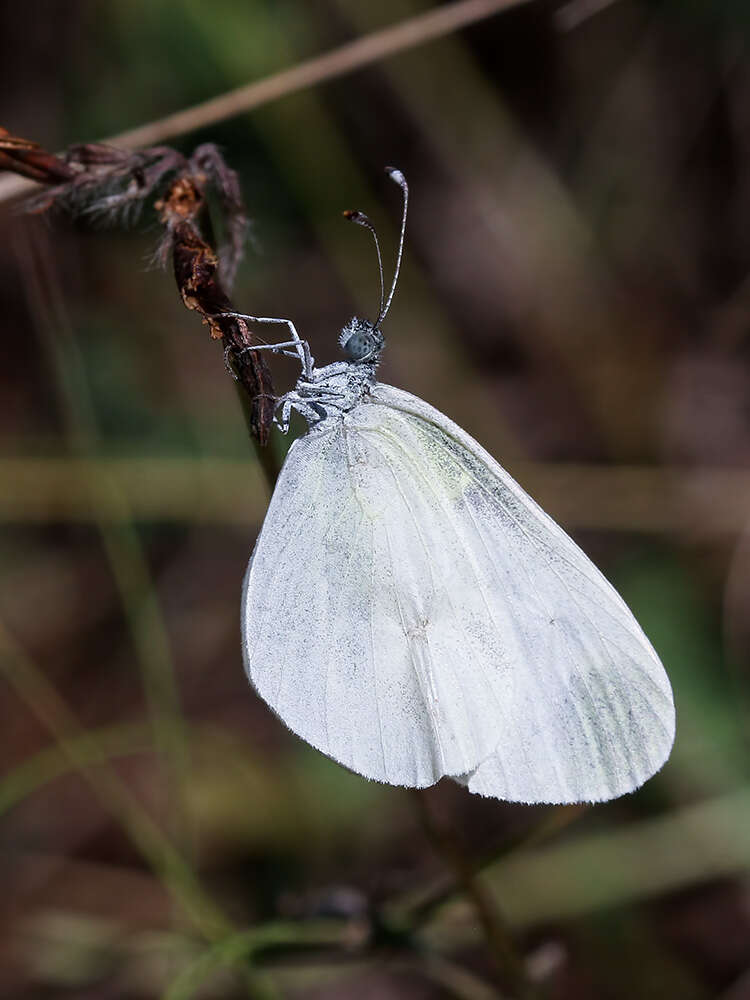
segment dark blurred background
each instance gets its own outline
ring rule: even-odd
[[[513,995],[500,937],[515,949],[533,993],[550,998],[750,998],[750,771],[747,752],[750,632],[750,410],[750,7],[742,0],[540,0],[173,141],[186,154],[200,142],[217,142],[239,176],[253,225],[233,302],[249,312],[292,317],[321,364],[337,358],[337,332],[350,315],[371,313],[378,293],[374,255],[367,234],[343,223],[340,210],[359,207],[377,222],[389,267],[398,227],[399,197],[382,168],[392,162],[406,173],[413,191],[404,270],[390,317],[381,378],[428,399],[478,438],[571,533],[619,588],[662,656],[675,688],[679,735],[668,766],[635,795],[595,808],[532,808],[476,798],[447,781],[420,797],[350,775],[292,736],[247,687],[239,644],[240,584],[269,496],[220,348],[179,300],[172,275],[149,264],[160,234],[153,210],[128,228],[103,228],[59,214],[29,219],[7,200],[0,207],[0,297],[4,346],[0,374],[0,996],[9,998],[288,997],[492,997]],[[74,0],[0,5],[0,124],[53,150],[116,134],[266,75],[429,8],[419,0],[214,1]],[[295,362],[273,360],[277,390],[294,383]]]

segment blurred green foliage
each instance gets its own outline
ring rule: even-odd
[[[268,496],[218,346],[179,301],[171,275],[149,266],[160,232],[151,207],[124,233],[53,215],[46,225],[4,210],[0,268],[6,350],[0,378],[0,492],[9,512],[0,532],[0,650],[5,677],[0,788],[0,993],[6,997],[171,996],[500,996],[505,980],[478,920],[476,884],[489,892],[540,996],[552,998],[739,998],[750,966],[747,727],[750,575],[743,498],[729,497],[715,473],[744,468],[750,455],[747,332],[750,327],[747,4],[665,0],[615,0],[564,29],[559,4],[538,0],[374,65],[177,139],[179,149],[215,141],[239,175],[254,227],[233,297],[238,309],[292,317],[322,363],[336,358],[336,332],[352,313],[371,310],[378,289],[371,245],[339,212],[358,207],[374,218],[390,255],[399,209],[381,168],[396,162],[411,179],[412,212],[403,280],[389,321],[382,377],[438,404],[507,464],[528,462],[545,486],[544,505],[574,512],[581,542],[620,589],[668,667],[678,707],[678,738],[669,765],[636,795],[595,808],[566,812],[479,800],[447,782],[426,794],[428,807],[450,848],[425,834],[412,795],[353,776],[292,737],[250,691],[242,673],[238,626],[241,579]],[[5,127],[53,149],[118,133],[269,74],[430,7],[412,0],[230,3],[77,0],[70,4],[0,10]],[[658,512],[635,490],[632,517],[618,502],[618,472],[628,469],[663,484]],[[123,459],[143,478],[161,460],[160,477],[123,485],[107,462]],[[273,359],[274,381],[283,390],[297,375],[292,361]],[[572,498],[555,473],[578,469]],[[150,513],[140,521],[132,501],[148,493]],[[207,517],[199,497],[228,495]],[[238,462],[247,464],[245,493],[232,476]],[[463,868],[482,873],[467,889]]]

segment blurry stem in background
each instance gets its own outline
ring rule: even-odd
[[[350,928],[346,922],[334,920],[319,920],[306,923],[274,923],[232,935],[202,953],[179,974],[164,995],[164,1000],[191,1000],[203,987],[211,975],[225,967],[243,960],[259,958],[263,950],[280,948],[323,949],[334,947],[338,950],[331,963],[338,968],[351,951]],[[382,967],[412,974],[430,981],[439,986],[441,991],[459,1000],[502,1000],[506,996],[474,973],[447,959],[433,954],[424,954],[414,958],[391,958],[387,955],[375,954],[372,961]],[[305,983],[304,972],[300,979],[301,984]]]
[[[530,0],[458,0],[365,35],[321,55],[301,62],[287,69],[157,121],[123,133],[117,141],[132,148],[175,137],[253,109],[290,94],[355,71],[387,57],[453,32],[505,10],[530,2]]]
[[[152,731],[142,724],[120,724],[87,731],[85,736],[67,742],[76,744],[63,752],[58,745],[45,748],[29,757],[0,777],[0,817],[34,792],[71,771],[71,766],[80,767],[85,763],[89,765],[100,764],[102,760],[128,756],[138,753],[153,753]]]
[[[473,905],[482,928],[488,950],[499,969],[500,974],[515,1000],[527,1000],[533,996],[534,992],[525,972],[523,960],[517,951],[511,935],[491,895],[479,880],[452,834],[437,823],[430,810],[425,791],[421,789],[413,789],[410,793],[419,815],[425,833],[434,850],[449,866],[457,877],[460,886]]]
[[[722,627],[727,669],[737,698],[737,702],[745,724],[740,729],[746,748],[750,751],[750,681],[747,670],[747,650],[750,633],[747,618],[748,596],[750,592],[750,523],[746,523],[732,550],[726,572],[722,598]]]
[[[212,942],[221,941],[235,933],[232,924],[202,887],[191,868],[111,767],[89,731],[85,730],[55,688],[13,639],[0,621],[0,672],[33,714],[50,732],[71,764],[86,780],[105,809],[120,825],[151,868],[203,937]],[[264,977],[245,966],[241,971],[247,994],[252,1000],[269,1000],[277,995]]]
[[[288,95],[357,70],[385,58],[453,32],[505,10],[530,2],[530,0],[458,0],[358,38],[321,55],[301,62],[289,68],[159,120],[119,134],[107,140],[111,144],[133,149],[164,141],[243,113]],[[14,177],[0,180],[0,202],[29,194],[34,190],[33,183]]]
[[[443,990],[461,1000],[504,1000],[506,994],[500,994],[496,987],[492,986],[464,967],[436,955],[426,955],[421,962],[411,963],[400,963],[406,970],[411,969],[431,980]]]
[[[264,949],[281,947],[322,948],[342,945],[346,938],[347,924],[343,921],[314,921],[304,924],[296,923],[270,923],[260,927],[234,933],[213,945],[200,955],[179,974],[164,995],[164,1000],[188,1000],[194,996],[213,973],[225,967],[252,960]]]
[[[515,837],[508,839],[479,859],[463,863],[458,871],[458,879],[456,866],[452,865],[452,875],[438,879],[430,885],[409,892],[385,904],[384,913],[386,921],[392,921],[398,926],[407,925],[413,929],[432,919],[436,910],[456,895],[464,892],[465,872],[468,867],[470,876],[474,879],[481,877],[482,872],[518,850],[527,851],[535,848],[564,829],[589,810],[588,804],[552,807],[537,825]],[[424,802],[419,810],[424,813]]]
[[[575,29],[584,22],[614,4],[617,0],[570,0],[567,4],[555,11],[555,22],[560,31],[569,31]]]
[[[721,993],[717,1000],[746,1000],[750,993],[750,969],[747,969],[738,977],[726,991]]]
[[[120,824],[143,856],[199,930],[209,940],[215,940],[229,931],[232,926],[205,893],[187,863],[108,764],[102,751],[89,732],[82,727],[73,713],[53,686],[7,632],[4,625],[0,622],[0,668],[9,684],[28,708],[56,739],[60,749],[87,781],[104,807]]]
[[[89,480],[88,486],[102,541],[121,599],[139,664],[156,746],[171,773],[170,787],[177,793],[173,806],[173,820],[184,838],[186,827],[183,804],[189,763],[188,746],[168,637],[148,565],[124,498],[110,481],[98,476]],[[69,445],[74,455],[81,457],[95,453],[98,446],[96,417],[87,384],[85,367],[68,322],[55,270],[46,246],[47,235],[23,226],[18,248],[19,262],[28,292],[29,308],[41,341],[46,347],[54,367],[67,425]],[[121,508],[121,518],[117,524],[99,517],[99,497],[106,497],[106,504]]]
[[[245,531],[263,518],[267,505],[261,473],[245,460],[211,456],[170,456],[67,458],[59,456],[0,456],[0,523],[9,525],[90,524],[94,519],[86,484],[91,478],[111,481],[126,500],[125,509],[136,523],[233,527]],[[750,471],[740,466],[615,465],[570,462],[522,461],[513,459],[505,467],[568,531],[583,530],[652,536],[669,546],[688,537],[732,548],[746,528],[750,503]],[[98,509],[99,518],[116,522],[122,514],[123,504]],[[750,556],[750,535],[741,562],[730,573],[737,584]]]

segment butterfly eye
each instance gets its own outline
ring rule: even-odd
[[[346,344],[346,351],[350,358],[355,361],[363,359],[373,352],[374,344],[372,336],[364,334],[354,334]]]
[[[352,362],[361,362],[367,360],[375,360],[384,345],[383,334],[368,321],[355,318],[350,321],[341,333],[340,342],[343,349]]]

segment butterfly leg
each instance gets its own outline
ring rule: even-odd
[[[235,381],[240,381],[237,374],[231,363],[231,358],[232,346],[227,344],[224,349],[224,362],[226,370]]]
[[[292,408],[297,410],[311,427],[326,416],[326,410],[320,403],[303,399],[297,392],[292,391],[279,398],[276,409],[281,409],[281,418],[276,417],[275,422],[282,433],[286,434],[288,432]]]
[[[260,345],[244,348],[237,352],[233,345],[226,345],[224,352],[224,363],[227,371],[235,381],[239,381],[237,373],[231,362],[233,353],[242,354],[247,351],[268,349],[285,356],[299,359],[298,352],[281,349],[287,346],[292,346],[292,341],[288,344]]]
[[[294,356],[282,349],[286,347],[294,347],[303,369],[304,374],[309,379],[312,375],[314,362],[308,342],[300,338],[292,321],[282,318],[252,316],[235,312],[225,312],[216,315],[243,319],[251,322],[262,323],[283,324],[287,326],[293,339],[289,341],[273,345],[255,345],[242,350],[254,350],[267,349],[290,356]]]

